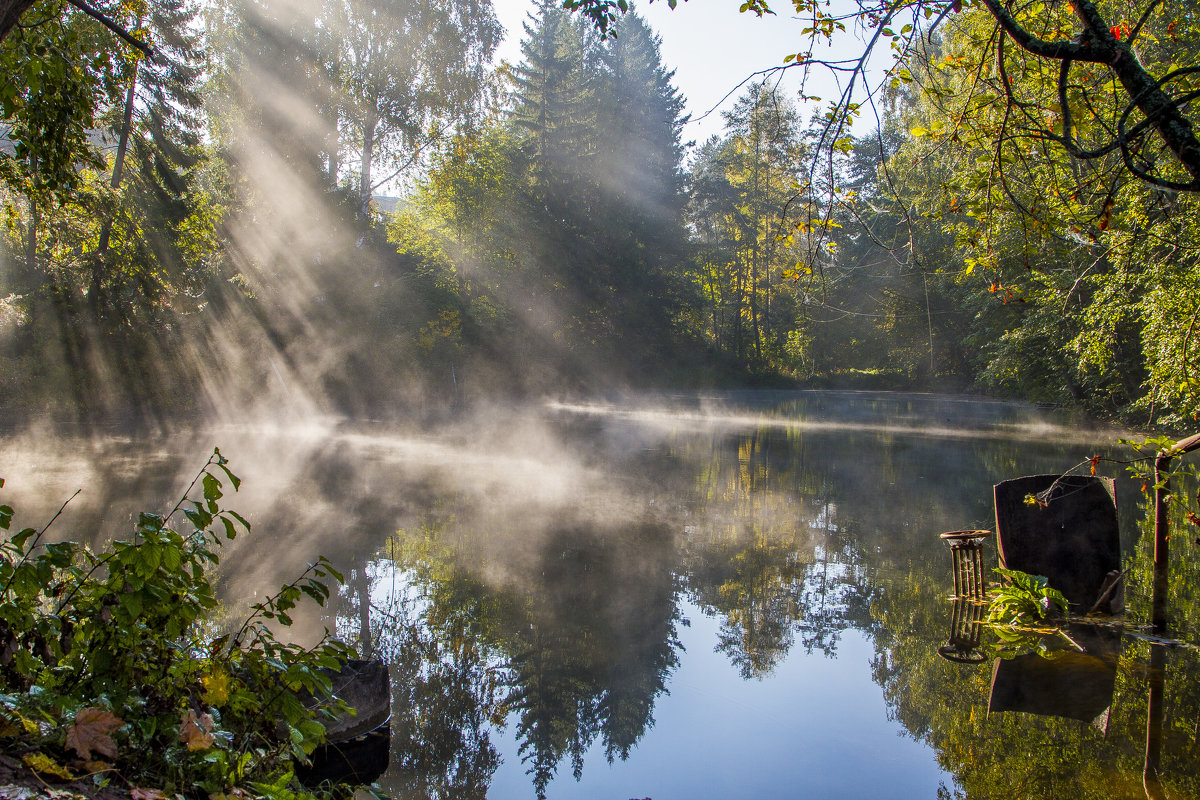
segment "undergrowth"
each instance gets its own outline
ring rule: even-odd
[[[224,543],[251,529],[245,518],[219,505],[227,485],[237,490],[240,481],[216,449],[172,511],[166,515],[140,514],[132,538],[95,550],[77,541],[47,542],[47,526],[8,533],[0,547],[0,751],[18,760],[46,783],[80,780],[98,789],[107,786],[130,791],[134,800],[267,797],[285,799],[348,794],[350,787],[334,786],[316,792],[300,787],[294,771],[325,738],[320,715],[301,698],[329,696],[331,671],[353,655],[348,646],[327,635],[311,649],[280,640],[272,628],[285,629],[293,622],[289,614],[305,597],[323,606],[330,593],[324,581],[343,579],[324,557],[268,599],[251,607],[248,618],[222,632],[213,618],[218,605],[211,579]],[[14,509],[0,504],[0,531],[12,531]]]

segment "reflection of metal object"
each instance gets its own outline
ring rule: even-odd
[[[390,723],[386,723],[378,728],[347,740],[321,745],[310,755],[310,764],[297,766],[297,776],[303,786],[315,788],[327,783],[342,783],[360,786],[369,785],[378,779],[387,769],[390,763],[391,741]]]
[[[1166,647],[1161,645],[1152,645],[1150,655],[1150,667],[1148,675],[1148,702],[1146,743],[1143,776],[1143,784],[1148,800],[1159,800],[1165,797],[1159,775],[1163,734],[1164,714],[1163,702],[1165,689]]]
[[[391,684],[387,665],[379,660],[349,659],[339,671],[330,675],[332,697],[343,701],[355,712],[338,714],[333,719],[324,721],[327,741],[334,742],[352,739],[385,725],[390,718]]]
[[[954,593],[956,597],[982,600],[986,593],[986,578],[984,571],[982,552],[984,540],[994,535],[988,530],[959,530],[940,534],[940,538],[949,544],[952,556],[953,567]]]
[[[952,604],[952,617],[949,643],[938,648],[937,653],[951,662],[974,664],[985,662],[987,655],[979,650],[982,633],[982,623],[987,607],[980,603],[957,597]]]

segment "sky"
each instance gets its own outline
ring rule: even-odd
[[[664,64],[677,72],[673,82],[687,101],[687,111],[694,120],[684,128],[684,140],[699,143],[722,131],[723,121],[719,112],[731,108],[739,94],[738,85],[754,72],[781,65],[785,56],[807,48],[806,38],[801,35],[804,23],[792,16],[790,3],[776,2],[777,16],[757,17],[751,13],[738,13],[739,0],[681,0],[673,11],[664,0],[648,3],[642,0],[635,8],[662,37],[661,52]],[[509,33],[496,57],[517,63],[521,60],[520,41],[523,35],[522,23],[535,5],[531,0],[494,0],[497,16]],[[808,92],[831,100],[835,87],[829,80],[815,75]],[[793,69],[785,78],[782,88],[794,98],[799,88],[799,70]],[[846,42],[845,46],[854,56],[854,42]],[[718,106],[718,110],[701,119],[702,115]]]

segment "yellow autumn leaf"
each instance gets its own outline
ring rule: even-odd
[[[227,673],[220,671],[202,677],[202,683],[205,690],[204,701],[212,706],[221,707],[229,700],[229,677]]]
[[[18,734],[20,729],[9,732],[8,727],[14,720],[27,733],[36,735],[39,731],[38,725],[33,721],[29,719],[16,710],[0,707],[0,736],[12,736]]]
[[[66,781],[72,780],[76,777],[69,770],[41,752],[34,752],[23,755],[22,760],[25,765],[39,775],[53,777]]]

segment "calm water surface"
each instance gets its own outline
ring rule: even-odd
[[[937,655],[951,632],[950,559],[939,532],[993,525],[992,484],[1019,475],[1068,471],[1093,453],[1120,454],[1114,434],[1026,406],[940,396],[821,392],[770,392],[496,409],[435,432],[331,421],[216,428],[140,439],[43,431],[9,435],[3,445],[5,496],[25,525],[48,517],[77,487],[84,490],[56,525],[60,535],[126,535],[131,514],[168,507],[216,445],[246,482],[227,504],[251,518],[255,531],[226,552],[222,587],[231,610],[288,580],[320,553],[344,567],[347,580],[332,609],[304,619],[301,636],[328,626],[392,663],[393,766],[380,782],[398,797],[629,798],[1200,797],[1200,667],[1194,647],[1154,648],[1137,630],[1148,617],[1146,516],[1137,486],[1114,465],[1130,584],[1127,632],[1107,636],[1103,690],[1079,701],[1086,714],[988,711],[996,666],[990,637],[980,638],[978,664],[953,663]],[[1173,539],[1172,636],[1200,642],[1200,548],[1187,531]],[[1159,783],[1144,782],[1149,688],[1164,691]],[[1063,669],[1065,647],[1051,643],[1051,672]]]

